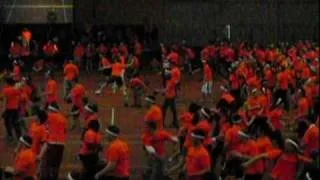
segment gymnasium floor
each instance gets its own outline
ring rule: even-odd
[[[90,74],[82,73],[80,80],[85,86],[87,88],[90,100],[99,104],[99,115],[103,128],[111,123],[111,110],[113,106],[115,109],[115,124],[119,126],[122,133],[121,138],[125,139],[129,144],[131,151],[131,157],[132,175],[133,179],[139,179],[143,169],[146,163],[144,158],[140,136],[144,114],[147,110],[146,108],[138,109],[123,107],[122,94],[111,94],[110,90],[105,91],[104,95],[98,96],[94,95],[94,90],[97,88],[99,80],[102,76],[92,73]],[[186,108],[191,100],[199,101],[201,96],[200,92],[201,82],[201,74],[203,73],[199,72],[192,77],[184,76],[182,80],[182,86],[181,97],[178,103],[178,112],[183,112]],[[61,178],[65,177],[66,172],[74,168],[79,168],[80,162],[75,157],[79,150],[81,142],[80,141],[80,130],[70,131],[69,139],[65,150],[64,159],[61,171]],[[3,166],[12,164],[13,153],[14,146],[7,146],[5,140],[4,125],[1,123],[0,130],[0,165]],[[149,74],[143,75],[143,79],[149,83],[149,91],[147,94],[152,93],[153,89],[161,87],[161,76],[153,74]],[[40,87],[45,82],[43,76],[39,75],[35,75],[34,80]],[[220,90],[218,90],[220,82],[217,80],[214,86],[214,97],[219,97]],[[60,104],[64,112],[68,112],[71,108],[71,106],[64,103],[60,99]],[[171,113],[168,109],[166,123],[171,124]],[[60,74],[59,82],[59,86],[62,96],[62,77]],[[157,102],[162,104],[163,100],[162,96],[158,94],[158,98]],[[168,152],[172,151],[169,144],[168,148]],[[169,130],[175,133],[175,130]],[[3,83],[1,83],[0,87],[2,87]]]

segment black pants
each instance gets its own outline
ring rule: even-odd
[[[173,117],[173,120],[172,125],[176,126],[180,125],[178,123],[177,113],[176,106],[175,98],[166,98],[163,105],[163,119],[165,119],[167,108],[170,107]],[[164,121],[163,122],[164,124]]]
[[[84,171],[82,174],[82,177],[85,179],[94,179],[94,177],[97,171],[97,167],[99,159],[98,154],[96,153],[92,154],[84,155],[79,155],[79,157],[83,165]]]
[[[263,176],[260,174],[247,174],[244,176],[244,180],[261,180]]]
[[[286,111],[289,111],[289,103],[287,95],[287,90],[279,89],[275,92],[275,97],[274,101],[275,99],[274,105],[278,99],[281,98],[283,103],[284,103],[284,107]]]
[[[63,158],[64,146],[65,145],[52,144],[48,144],[47,150],[44,161],[44,168],[42,171],[40,180],[57,180],[58,178],[60,166]]]
[[[18,109],[7,109],[2,116],[4,118],[6,131],[7,131],[7,136],[11,138],[12,138],[13,134],[12,133],[12,129],[14,129],[15,133],[17,138],[20,138],[21,134],[21,129],[19,124],[19,120]]]
[[[280,148],[284,148],[284,140],[281,132],[279,131],[281,130],[276,130],[271,133],[272,137],[271,139],[275,140],[277,144]]]

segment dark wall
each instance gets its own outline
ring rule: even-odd
[[[161,41],[179,41],[182,39],[186,39],[194,45],[202,44],[206,42],[208,38],[219,36],[223,36],[223,29],[227,24],[231,24],[232,39],[239,38],[253,40],[267,43],[277,41],[275,40],[294,41],[300,39],[319,39],[319,1],[315,0],[94,0],[90,1],[80,0],[75,2],[76,14],[75,19],[79,26],[85,22],[104,24],[143,24],[146,19],[158,26]]]

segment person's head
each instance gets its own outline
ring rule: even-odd
[[[155,96],[150,96],[152,95],[145,97],[145,101],[147,102],[147,107],[149,107],[154,104],[156,103],[156,99]]]
[[[287,138],[286,140],[285,138],[284,147],[284,151],[287,153],[299,153],[300,151],[300,150],[299,146],[297,142],[291,139]]]
[[[99,132],[100,128],[100,124],[98,120],[91,120],[88,125],[88,129],[90,129],[94,131],[95,132]]]
[[[193,114],[196,114],[201,108],[201,106],[193,102],[189,104],[188,111]]]
[[[42,110],[38,110],[36,113],[36,120],[39,124],[43,124],[47,121],[48,117],[47,113],[46,112]]]
[[[32,144],[32,138],[28,135],[23,135],[25,136],[21,136],[19,140],[21,150],[22,149],[27,149],[31,148]]]
[[[97,113],[98,112],[98,108],[97,104],[89,104],[85,106],[85,109],[86,113],[91,114]]]
[[[199,129],[194,129],[196,130],[193,130],[191,134],[192,140],[193,145],[196,146],[200,146],[204,140],[205,138],[205,132],[203,130]]]
[[[118,138],[119,134],[120,134],[120,130],[117,126],[113,125],[109,126],[107,126],[109,127],[105,130],[107,134],[107,140],[110,142]]]

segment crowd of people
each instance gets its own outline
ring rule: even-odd
[[[4,124],[6,131],[7,143],[19,142],[15,152],[14,167],[4,167],[3,171],[6,177],[17,179],[33,179],[54,180],[58,178],[65,148],[68,143],[68,133],[75,128],[82,128],[81,140],[82,144],[78,154],[83,168],[79,171],[74,170],[68,174],[68,179],[130,179],[131,156],[128,143],[121,138],[121,128],[111,124],[103,131],[106,135],[107,147],[101,146],[104,140],[99,119],[103,114],[99,113],[99,102],[93,103],[88,97],[87,87],[80,81],[81,70],[92,71],[92,57],[98,55],[99,59],[99,69],[104,78],[94,94],[104,96],[104,88],[111,88],[114,93],[120,89],[123,94],[124,106],[128,106],[131,93],[134,107],[142,108],[144,98],[148,108],[144,117],[141,139],[148,166],[141,179],[158,180],[176,178],[192,180],[221,179],[237,179],[256,180],[267,178],[276,180],[319,179],[319,132],[320,110],[319,57],[319,45],[308,41],[291,44],[281,43],[265,47],[244,42],[231,43],[227,41],[211,42],[203,48],[198,56],[194,49],[185,43],[170,45],[159,44],[162,56],[161,65],[162,88],[151,91],[141,73],[142,66],[140,60],[143,49],[138,40],[131,49],[125,43],[115,44],[110,48],[101,43],[97,49],[92,45],[87,45],[92,51],[87,50],[81,42],[74,47],[74,59],[66,61],[63,67],[63,100],[72,107],[70,112],[66,113],[60,109],[58,93],[59,89],[55,71],[50,67],[55,63],[53,55],[33,65],[33,71],[42,72],[46,78],[46,85],[42,92],[32,80],[32,73],[24,73],[21,68],[25,68],[19,57],[12,56],[13,68],[3,74],[6,84],[2,90]],[[176,100],[181,94],[181,84],[190,82],[182,82],[180,77],[191,75],[200,69],[203,74],[203,84],[199,91],[203,97],[201,101],[190,102],[188,110],[184,112],[177,112]],[[222,94],[216,102],[212,104],[213,94],[219,94],[213,91],[216,84],[221,85],[219,90]],[[59,48],[49,42],[42,50],[56,52]],[[166,141],[175,145],[175,153],[168,154]],[[169,107],[172,113],[171,126],[168,127],[166,112]],[[158,103],[159,95],[165,96],[163,104]],[[171,133],[168,128],[177,128],[177,134]],[[216,82],[217,76],[224,79],[222,84]],[[69,128],[68,117],[72,119]],[[22,46],[28,47],[28,42]]]

